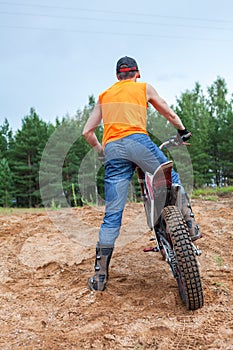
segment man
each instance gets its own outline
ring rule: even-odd
[[[100,95],[97,103],[83,130],[83,134],[89,144],[100,154],[104,152],[105,162],[105,203],[106,209],[104,218],[99,233],[99,240],[96,248],[95,275],[88,280],[88,285],[91,290],[104,290],[108,277],[108,270],[110,261],[114,247],[115,241],[119,234],[120,230],[123,211],[126,203],[129,183],[134,172],[136,165],[140,167],[144,172],[150,172],[152,175],[159,165],[167,161],[167,159],[163,153],[152,141],[148,135],[146,128],[146,113],[148,102],[176,128],[183,141],[189,140],[191,134],[184,126],[178,115],[174,112],[151,85],[146,83],[136,82],[140,75],[137,63],[133,58],[125,56],[117,61],[116,72],[118,81]],[[200,237],[199,227],[194,220],[194,215],[191,209],[188,199],[180,182],[179,176],[173,169],[172,174],[172,182],[181,185],[183,196],[183,214],[189,228],[192,241]],[[102,119],[104,126],[103,140],[101,145],[94,132]]]

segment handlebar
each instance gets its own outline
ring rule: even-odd
[[[183,145],[190,146],[190,143],[184,142],[180,136],[178,135],[174,135],[176,136],[173,136],[166,141],[162,143],[159,147],[161,150],[163,149],[167,150],[165,149],[172,147],[179,146]]]

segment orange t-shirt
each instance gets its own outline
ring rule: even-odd
[[[100,95],[99,100],[101,105],[104,128],[103,141],[102,139],[103,146],[107,143],[135,133],[140,133],[147,134],[146,127],[146,112],[148,104],[147,105],[146,90],[146,83],[135,82],[131,80],[123,80],[114,84]]]

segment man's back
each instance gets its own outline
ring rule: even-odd
[[[130,80],[123,80],[114,84],[99,96],[102,112],[102,117],[104,125],[104,129],[103,144],[128,136],[135,133],[143,133],[147,134],[146,127],[146,112],[147,106],[146,87],[146,83],[140,83]]]

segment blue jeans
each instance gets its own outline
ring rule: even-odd
[[[99,244],[114,247],[114,243],[120,232],[123,211],[126,203],[129,184],[136,167],[139,166],[144,171],[153,174],[160,164],[168,161],[167,158],[157,145],[154,144],[148,135],[144,134],[134,134],[112,142],[109,142],[106,146],[104,151],[105,155],[105,215],[99,233]],[[172,182],[181,185],[178,173],[172,170]]]

